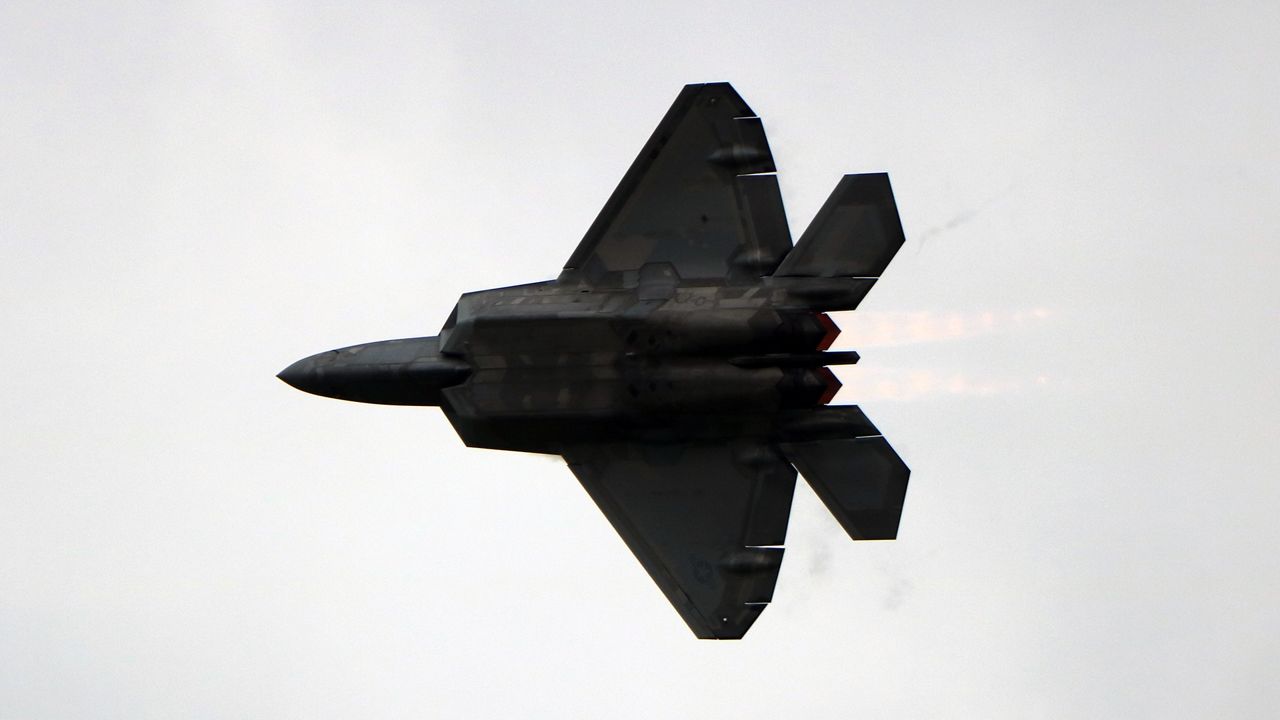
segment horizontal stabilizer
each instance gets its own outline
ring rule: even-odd
[[[910,471],[886,440],[880,436],[783,443],[781,448],[843,527],[854,540],[896,539]]]
[[[831,277],[879,277],[904,242],[905,238],[887,173],[845,175],[795,246],[775,271],[774,276]]]

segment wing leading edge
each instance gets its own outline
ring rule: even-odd
[[[763,445],[744,443],[707,445],[660,445],[612,444],[581,446],[564,453],[570,468],[677,611],[699,638],[740,639],[772,598],[780,564],[797,472],[777,450]]]
[[[773,271],[792,246],[772,159],[761,121],[727,82],[685,86],[567,262],[563,276],[602,286],[626,283],[626,274],[651,263],[670,263],[682,279],[753,280]]]

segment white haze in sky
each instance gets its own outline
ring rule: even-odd
[[[1280,704],[1280,461],[1277,457],[1280,234],[1280,6],[1273,2],[941,3],[59,3],[10,0],[0,5],[0,361],[0,719],[475,717],[1268,718]],[[899,541],[853,544],[800,482],[775,601],[741,643],[696,641],[565,467],[553,458],[464,449],[438,410],[354,405],[301,394],[273,377],[297,357],[357,342],[436,333],[460,292],[553,278],[683,83],[730,80],[765,121],[797,237],[844,172],[890,171],[908,241],[859,312],[839,314],[840,348],[863,352],[836,402],[861,404],[913,470]]]

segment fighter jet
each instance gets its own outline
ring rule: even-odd
[[[381,341],[333,350],[299,360],[278,375],[285,382],[308,393],[365,403],[440,406],[466,446],[560,455],[688,626],[700,638],[741,638],[773,597],[798,469],[854,541],[896,538],[910,470],[858,406],[828,406],[841,384],[827,366],[857,362],[857,352],[828,352],[839,331],[826,312],[856,309],[905,240],[887,174],[846,174],[793,247],[763,123],[727,82],[685,86],[555,280],[463,294],[437,336]]]

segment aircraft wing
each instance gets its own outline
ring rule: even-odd
[[[778,451],[766,445],[742,443],[702,445],[602,444],[569,448],[564,455],[572,470],[664,594],[699,638],[740,639],[771,599],[780,566],[796,475],[796,471]]]
[[[685,86],[566,264],[564,277],[573,277],[600,286],[618,286],[632,280],[624,274],[650,263],[670,263],[682,279],[754,280],[774,270],[792,245],[771,156],[761,121],[728,83]]]

